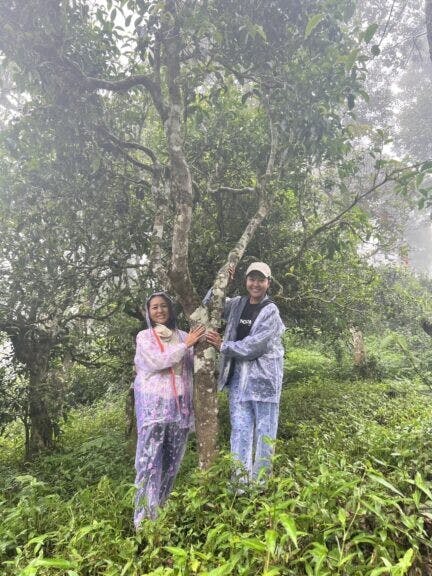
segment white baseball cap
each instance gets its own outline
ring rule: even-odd
[[[255,262],[251,264],[250,265],[246,272],[246,276],[247,276],[252,272],[256,271],[261,273],[262,274],[267,278],[271,278],[271,270],[269,266],[266,263],[262,262]]]

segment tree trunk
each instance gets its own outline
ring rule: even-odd
[[[26,457],[30,457],[45,449],[52,448],[54,439],[55,428],[54,423],[50,415],[45,396],[45,378],[48,372],[39,367],[30,371],[29,394],[29,403],[30,435]]]
[[[215,375],[215,368],[216,354],[214,349],[206,344],[202,343],[195,347],[194,380],[195,384],[194,391],[195,420],[199,463],[199,467],[206,470],[215,460],[217,453],[218,429],[218,413],[217,390]]]
[[[431,61],[432,61],[432,0],[425,0],[425,17],[427,37],[429,46],[429,53]]]
[[[168,105],[163,111],[164,128],[167,141],[170,165],[170,190],[175,209],[172,232],[172,250],[169,277],[172,286],[187,316],[193,321],[214,329],[219,329],[228,279],[228,263],[237,264],[258,227],[267,215],[269,207],[269,197],[268,188],[274,169],[277,145],[277,133],[271,118],[269,96],[265,96],[263,102],[268,114],[270,138],[270,151],[265,173],[261,177],[257,190],[259,197],[259,208],[246,227],[234,250],[229,254],[228,261],[221,269],[213,286],[213,298],[209,315],[208,309],[200,305],[189,271],[189,236],[192,219],[193,198],[192,179],[184,148],[183,135],[183,116],[184,104],[181,89],[181,66],[180,57],[183,47],[183,42],[177,15],[177,4],[175,0],[167,0],[165,5],[166,9],[166,17],[161,28],[161,40],[165,49],[164,57],[165,61],[168,93]],[[216,354],[208,345],[202,344],[196,348],[195,367],[195,390],[194,394],[196,427],[200,466],[205,469],[213,462],[217,454],[218,421],[217,398],[215,375]]]
[[[355,368],[361,368],[365,364],[366,358],[366,353],[362,330],[356,327],[352,327],[350,330],[352,336],[353,354],[353,360]]]

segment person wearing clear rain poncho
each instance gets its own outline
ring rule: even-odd
[[[192,385],[193,365],[193,347],[203,335],[205,331],[204,326],[197,326],[187,333],[177,329],[173,306],[168,294],[160,292],[151,295],[146,304],[146,312],[148,329],[139,332],[136,339],[134,395],[138,437],[135,462],[137,491],[135,501],[134,523],[137,530],[144,518],[155,519],[159,507],[163,506],[171,491],[185,451],[188,434],[193,425]]]
[[[224,317],[227,323],[223,340],[217,331],[208,331],[206,337],[208,342],[220,351],[219,389],[228,388],[231,429],[231,453],[241,463],[245,475],[241,475],[241,480],[257,479],[260,475],[260,471],[269,471],[273,449],[273,441],[276,437],[283,372],[283,357],[284,351],[281,339],[285,328],[276,305],[266,294],[270,284],[271,272],[269,266],[262,262],[256,262],[250,265],[246,273],[246,289],[249,295],[227,299],[224,308]],[[211,291],[204,298],[204,303],[210,301]],[[231,277],[234,270],[230,269]]]

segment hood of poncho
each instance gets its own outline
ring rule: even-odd
[[[163,336],[169,336],[165,330],[177,331],[177,321],[173,301],[169,295],[165,292],[161,291],[152,293],[147,299],[145,309],[146,321],[148,328],[152,328],[159,327],[157,331]],[[165,298],[169,306],[170,318],[173,322],[173,326],[167,326],[159,324],[152,325],[149,314],[149,304],[152,298],[156,297],[160,296]],[[166,330],[162,329],[165,328]]]

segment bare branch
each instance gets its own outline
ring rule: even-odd
[[[213,194],[216,194],[224,192],[234,194],[238,194],[253,193],[257,191],[257,189],[253,187],[245,187],[237,189],[224,186],[222,186],[216,189],[210,189],[209,192]]]
[[[270,151],[265,173],[262,177],[258,186],[258,190],[260,198],[258,209],[247,225],[242,235],[235,246],[230,252],[228,256],[227,261],[218,272],[213,287],[213,297],[210,306],[210,324],[213,329],[219,327],[222,314],[223,303],[227,288],[228,282],[228,269],[230,264],[236,266],[241,259],[247,247],[258,228],[266,217],[270,207],[270,203],[268,191],[268,185],[274,169],[278,139],[278,135],[275,129],[270,113],[269,114],[270,146]]]
[[[379,182],[374,176],[374,183],[372,186],[362,193],[356,194],[353,200],[343,209],[333,217],[319,226],[303,239],[303,241],[297,253],[291,258],[284,263],[288,264],[299,259],[307,248],[311,241],[323,232],[329,229],[341,221],[344,215],[349,212],[364,199],[371,195],[375,191],[389,182],[396,180],[397,175],[403,172],[416,169],[423,164],[421,162],[407,167],[394,169],[390,172],[385,174]]]
[[[151,159],[152,163],[157,163],[157,158],[155,152],[149,148],[141,144],[134,142],[129,142],[123,141],[111,133],[104,127],[100,127],[101,132],[105,135],[111,140],[119,147],[138,150],[144,152]]]

